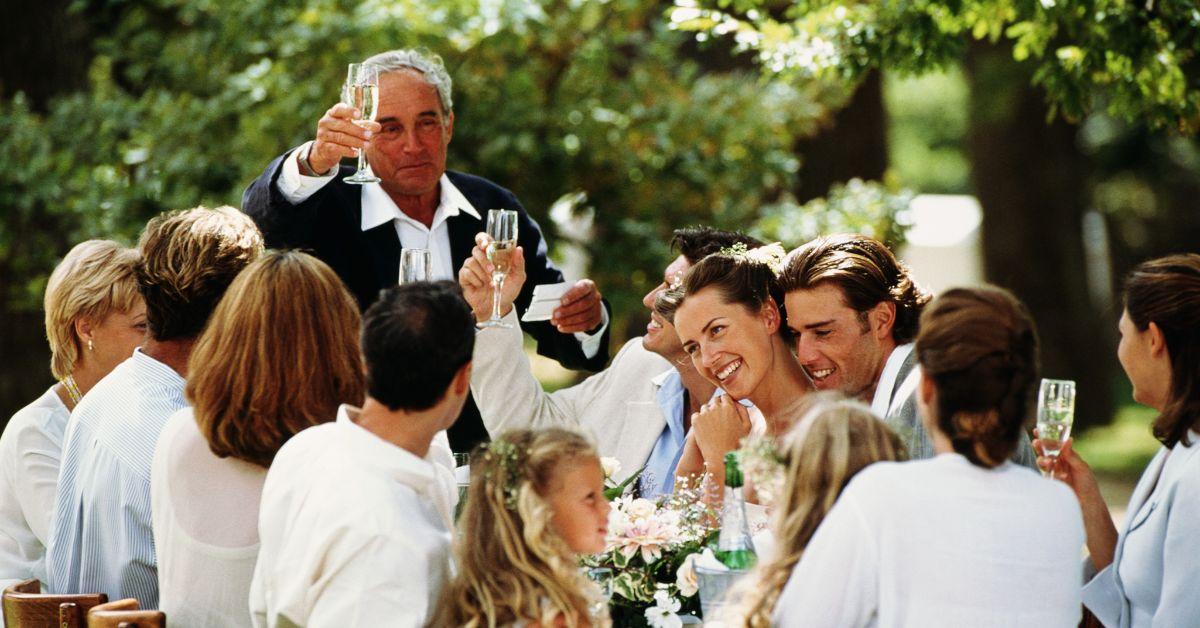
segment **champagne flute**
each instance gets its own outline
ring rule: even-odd
[[[343,102],[359,110],[361,117],[353,122],[361,127],[376,118],[379,99],[378,73],[376,68],[353,62],[348,67],[347,79],[343,91]],[[369,168],[364,149],[358,149],[358,171],[343,180],[348,183],[355,184],[375,183],[380,181]]]
[[[1052,460],[1051,469],[1053,469],[1057,458],[1070,435],[1074,414],[1076,391],[1076,383],[1070,380],[1042,379],[1039,389],[1037,411],[1037,431],[1043,454]]]
[[[401,251],[400,268],[398,283],[403,285],[408,283],[431,280],[431,253],[429,249],[413,248],[406,248]]]
[[[453,457],[455,462],[455,474],[458,492],[459,501],[455,509],[454,519],[457,521],[461,514],[465,510],[470,484],[470,454],[464,453],[453,453]]]
[[[493,304],[491,317],[487,320],[477,324],[477,328],[502,327],[507,328],[512,326],[501,321],[501,293],[504,280],[510,269],[512,255],[517,245],[517,212],[512,210],[492,209],[488,211],[487,226],[488,243],[486,249],[487,258],[494,268],[492,272]]]
[[[613,594],[613,569],[606,567],[591,567],[586,569],[586,575],[588,579],[596,583],[599,587],[602,600],[596,601],[589,609],[591,615],[595,618],[601,617],[604,611],[604,607],[610,602]]]

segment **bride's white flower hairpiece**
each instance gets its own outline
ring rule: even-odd
[[[785,265],[786,251],[779,242],[776,242],[751,249],[744,243],[739,242],[729,247],[725,247],[720,250],[721,254],[764,265],[768,267],[777,277],[783,273]]]

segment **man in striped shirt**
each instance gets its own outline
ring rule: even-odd
[[[150,471],[157,438],[169,415],[185,405],[184,386],[191,349],[217,302],[238,272],[261,253],[264,241],[252,221],[233,207],[201,208],[163,214],[149,222],[138,245],[142,256],[135,271],[146,306],[149,332],[144,344],[91,390],[73,412],[64,440],[56,506],[47,553],[48,583],[54,593],[104,593],[113,599],[133,597],[146,609],[158,606],[157,568],[151,526]]]

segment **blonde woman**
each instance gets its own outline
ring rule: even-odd
[[[780,450],[785,468],[783,492],[775,499],[771,530],[775,540],[773,557],[759,566],[731,595],[730,599],[739,601],[719,620],[721,626],[771,627],[771,614],[780,593],[808,543],[846,485],[860,470],[875,462],[905,460],[907,456],[899,437],[863,403],[845,398],[836,393],[819,393],[808,410],[797,423],[782,439]]]
[[[563,429],[511,430],[477,449],[471,460],[471,484],[456,549],[458,575],[443,588],[439,611],[431,625],[478,627],[489,626],[566,627],[608,625],[605,611],[594,614],[590,609],[600,608],[596,587],[579,571],[578,555],[604,551],[609,506],[603,494],[603,473],[594,447],[583,435]]]
[[[74,246],[48,279],[44,300],[46,334],[51,348],[51,370],[58,383],[12,417],[0,438],[0,585],[33,577],[46,581],[44,558],[57,485],[63,435],[71,411],[92,386],[133,353],[146,333],[145,307],[133,275],[138,253],[109,240],[90,240]]]
[[[193,406],[177,411],[167,422],[158,441],[151,473],[152,523],[159,567],[160,607],[180,626],[251,626],[247,597],[259,548],[258,527],[259,502],[268,467],[281,446],[304,428],[333,420],[341,403],[361,404],[366,390],[358,343],[360,317],[356,303],[329,266],[305,253],[273,250],[251,264],[238,275],[218,305],[190,357],[185,394]]]

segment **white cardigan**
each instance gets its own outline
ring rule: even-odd
[[[1074,627],[1080,618],[1080,553],[1084,538],[1081,513],[1076,498],[1065,485],[1009,462],[994,470],[977,467],[959,454],[942,454],[931,459],[902,463],[875,463],[855,476],[819,527],[786,585],[774,611],[774,625],[786,627],[974,627],[1003,626]]]
[[[1190,434],[1191,447],[1176,444],[1172,449],[1161,448],[1145,471],[1131,497],[1124,527],[1119,536],[1113,563],[1090,580],[1083,590],[1084,603],[1106,626],[1122,628],[1200,626],[1200,552],[1197,548],[1200,530],[1200,435],[1193,430]]]
[[[615,457],[621,462],[621,475],[628,476],[644,465],[668,422],[656,400],[657,391],[665,376],[674,369],[669,361],[643,348],[639,337],[628,341],[605,370],[574,386],[547,393],[534,376],[523,351],[523,335],[515,315],[511,311],[504,319],[512,328],[492,328],[478,332],[474,351],[471,387],[485,426],[493,437],[506,429],[519,428],[564,427],[581,429],[593,439],[601,456]]]

